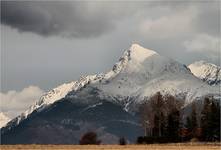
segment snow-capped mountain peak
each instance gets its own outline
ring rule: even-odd
[[[153,95],[157,92],[161,92],[163,94],[169,94],[174,96],[178,96],[182,99],[184,99],[187,104],[192,102],[193,100],[206,95],[210,93],[218,93],[218,89],[213,89],[195,77],[186,66],[174,60],[160,55],[156,52],[152,50],[146,49],[141,46],[137,44],[133,44],[129,49],[130,50],[125,51],[119,62],[114,66],[115,75],[108,79],[108,83],[95,85],[101,92],[102,97],[111,97],[120,101],[123,101],[129,98],[136,97],[136,103],[142,102],[145,98]]]
[[[169,58],[160,55],[156,52],[152,50],[143,47],[137,44],[133,44],[130,48],[124,52],[123,56],[120,58],[119,62],[115,64],[112,70],[104,75],[109,77],[105,79],[109,80],[109,84],[101,84],[97,85],[97,88],[104,92],[114,96],[114,95],[119,97],[133,96],[142,94],[138,92],[143,86],[152,80],[166,74],[176,74],[175,76],[179,76],[178,74],[186,74],[191,75],[190,71],[188,70],[186,66]]]
[[[132,44],[130,48],[123,53],[122,57],[120,57],[119,62],[118,62],[114,65],[112,70],[110,71],[114,71],[115,74],[118,73],[126,68],[126,66],[128,67],[133,66],[137,66],[135,65],[140,64],[144,62],[147,58],[152,56],[154,55],[158,55],[158,53],[152,50],[148,49],[145,48],[137,44]],[[105,75],[109,77],[110,72],[109,72]],[[129,62],[129,66],[128,64]]]
[[[221,84],[221,67],[214,64],[209,63],[204,61],[198,61],[193,63],[188,66],[192,73],[197,77],[211,85],[216,85]]]
[[[131,59],[133,59],[139,62],[142,62],[149,57],[155,54],[156,54],[158,53],[152,50],[148,49],[147,49],[137,44],[132,44],[132,46],[130,48],[130,55]]]

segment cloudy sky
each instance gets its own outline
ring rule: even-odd
[[[195,61],[204,60],[220,65],[220,0],[193,0],[189,1],[185,0],[155,0],[138,2],[132,1],[127,2],[123,1],[116,2],[104,1],[66,1],[59,2],[47,1],[28,1],[24,2],[18,1],[1,1],[1,97],[1,110],[11,117],[23,111],[44,92],[63,83],[78,79],[82,75],[99,73],[109,70],[122,54],[133,43],[137,43],[147,48],[152,49],[163,55],[167,56],[187,65]]]

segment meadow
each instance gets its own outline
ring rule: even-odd
[[[220,150],[221,148],[221,144],[219,143],[178,143],[174,144],[158,144],[138,145],[93,145],[1,145],[0,148],[2,150],[22,150],[20,149],[29,150]]]

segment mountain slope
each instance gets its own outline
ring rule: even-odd
[[[29,114],[30,114],[34,111],[38,110],[39,111],[49,106],[58,100],[62,99],[63,98],[70,92],[76,91],[88,84],[89,82],[98,80],[101,76],[97,75],[93,75],[89,76],[82,76],[78,81],[74,81],[69,83],[65,83],[49,91],[40,97],[39,101],[38,101],[27,109],[25,112],[20,115],[12,120],[9,124],[14,125],[21,123],[19,122],[27,118]]]
[[[219,66],[213,65],[215,64],[208,63],[204,61],[198,61],[193,63],[188,66],[193,74],[197,77],[211,85],[220,85],[221,83],[221,67]]]
[[[108,143],[108,144],[117,143],[119,137],[124,136],[129,140],[135,142],[135,139],[137,136],[142,134],[142,129],[138,123],[138,117],[133,116],[125,111],[119,106],[103,100],[99,100],[96,98],[99,102],[93,105],[85,105],[74,103],[68,99],[63,99],[59,101],[52,104],[50,108],[46,108],[40,112],[33,112],[26,120],[22,121],[19,125],[8,131],[3,134],[1,142],[4,144],[70,144],[78,144],[81,136],[88,131],[94,131],[98,134],[98,138],[101,139],[103,144]],[[78,101],[82,99],[80,99],[74,99]]]
[[[76,138],[71,143],[76,143],[79,139],[70,135],[67,135],[69,131],[75,135],[80,135],[87,130],[89,130],[91,126],[95,126],[95,130],[102,129],[106,129],[101,135],[104,140],[107,134],[116,140],[120,136],[126,134],[120,126],[124,125],[126,122],[126,127],[131,128],[137,131],[142,129],[139,125],[138,117],[136,115],[139,104],[143,103],[156,93],[159,92],[164,95],[172,95],[185,102],[185,106],[196,100],[200,100],[207,96],[212,96],[220,97],[219,87],[215,86],[211,86],[194,76],[186,66],[174,60],[160,55],[156,52],[152,50],[146,49],[134,43],[129,49],[125,51],[123,55],[109,72],[96,75],[83,77],[76,81],[62,85],[50,91],[41,97],[39,101],[28,109],[26,112],[9,122],[6,127],[2,128],[2,135],[4,143],[26,143],[42,143],[46,142],[47,144],[54,143],[53,140],[43,140],[46,135],[51,135],[55,136],[56,131],[60,131],[57,138],[60,143],[65,143],[64,136]],[[57,120],[61,121],[64,116],[66,115],[70,117],[68,119],[79,122],[83,122],[82,127],[86,126],[88,127],[83,129],[78,128],[76,132],[72,128],[68,128],[63,124],[53,121]],[[110,111],[115,114],[112,118],[112,120],[117,120],[118,125],[113,128],[107,124],[102,124],[103,121],[108,120],[109,113],[105,111]],[[83,115],[79,113],[89,109],[93,109],[96,113],[91,112],[97,116],[91,120],[87,117],[91,115],[89,114]],[[134,140],[131,136],[136,134],[131,130],[127,131],[131,131],[132,135],[127,135],[127,139]],[[26,138],[31,134],[35,134],[35,136],[40,138]],[[32,130],[32,129],[36,127],[36,131],[42,130],[39,134]],[[65,103],[69,103],[70,107],[69,109],[65,109],[66,107]],[[100,108],[105,112],[97,111],[97,108]],[[53,115],[49,115],[51,110],[54,111]],[[48,124],[44,124],[48,120],[52,120]],[[123,116],[118,119],[118,115]],[[79,109],[79,112],[76,112],[75,111]],[[115,113],[115,108],[118,113]],[[26,121],[29,124],[26,126]],[[44,129],[46,125],[48,128]],[[103,117],[107,117],[102,120]],[[65,115],[60,114],[65,113]]]

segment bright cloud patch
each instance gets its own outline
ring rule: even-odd
[[[30,87],[25,88],[21,91],[9,91],[6,93],[0,93],[1,100],[1,104],[0,106],[1,112],[2,112],[11,118],[13,118],[15,117],[24,111],[37,100],[39,99],[39,98],[44,92],[43,90],[36,86],[28,86]]]
[[[0,112],[0,128],[6,125],[10,120],[11,119],[7,117],[4,113]]]
[[[176,37],[180,35],[183,35],[181,36],[188,34],[193,31],[191,22],[194,20],[197,14],[197,11],[191,7],[186,10],[183,10],[176,13],[171,13],[170,15],[159,17],[161,18],[153,19],[148,19],[141,22],[140,27],[140,33],[143,34],[150,36],[153,38],[158,39],[171,38]]]
[[[191,40],[189,40],[184,42],[184,46],[186,47],[187,51],[194,52],[210,52],[211,54],[214,53],[218,53],[219,51],[219,43],[220,39],[215,37],[210,36],[206,34],[199,34],[201,35],[194,36],[196,37]]]

